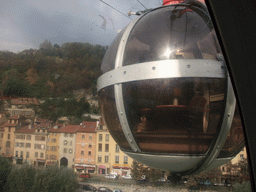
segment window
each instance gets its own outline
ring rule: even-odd
[[[98,156],[98,162],[101,162],[102,161],[102,157],[100,156]]]
[[[116,152],[119,153],[120,149],[118,145],[116,143]]]
[[[27,135],[26,138],[27,140],[31,140],[31,135]]]
[[[1,133],[1,138],[3,138],[3,133]]]
[[[18,157],[18,151],[16,151],[15,154],[16,157]]]
[[[81,155],[84,155],[84,151],[81,151]]]
[[[119,163],[119,156],[115,156],[115,163]]]
[[[105,139],[106,142],[110,141],[109,140],[109,134],[106,134]]]
[[[41,153],[40,156],[40,158],[44,158],[44,153]]]
[[[26,148],[31,148],[31,143],[26,143]]]
[[[64,145],[67,145],[68,141],[66,140],[64,140]]]
[[[15,145],[15,147],[19,147],[19,143],[16,142]]]
[[[91,156],[91,151],[88,151],[88,156]]]
[[[244,158],[244,154],[241,154],[240,157],[240,158],[243,162]]]
[[[20,151],[20,157],[23,157],[23,151]]]
[[[35,140],[38,141],[45,141],[45,137],[43,136],[39,136],[41,135],[37,136],[39,135],[35,136]]]
[[[64,151],[62,152],[67,153],[67,148],[64,148]]]
[[[6,141],[6,147],[10,147],[10,141]]]
[[[105,144],[105,152],[109,152],[109,144]]]
[[[28,160],[29,156],[29,152],[26,152],[26,157]]]
[[[102,144],[100,142],[99,145],[98,151],[102,151]]]
[[[8,134],[8,139],[10,139],[10,134]]]
[[[24,143],[20,143],[20,147],[24,148],[22,147],[24,147]]]
[[[82,139],[85,139],[85,135],[82,135]]]
[[[74,149],[69,149],[69,153],[72,154],[73,150]]]
[[[99,141],[102,141],[102,134],[99,134]]]
[[[91,148],[92,148],[92,144],[90,142],[88,147]]]
[[[70,132],[69,137],[73,137],[73,133],[72,135]]]
[[[81,145],[82,145],[83,148],[84,146],[84,142],[83,141]]]
[[[39,157],[38,156],[38,152],[35,152],[35,158]]]
[[[105,163],[108,163],[109,159],[109,156],[106,155],[105,158]]]
[[[8,128],[8,132],[10,132],[11,128],[9,126]]]
[[[52,142],[55,143],[56,141],[56,139],[52,139]]]
[[[68,137],[68,134],[66,133],[65,132],[64,137]]]
[[[124,164],[128,164],[128,156],[124,156]]]
[[[92,135],[89,135],[89,140],[92,140]]]

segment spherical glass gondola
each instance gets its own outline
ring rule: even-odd
[[[210,19],[204,6],[200,4],[194,5],[180,4],[160,7],[144,14],[121,31],[107,51],[102,64],[103,75],[98,79],[98,90],[100,104],[104,119],[111,134],[123,151],[136,160],[153,167],[183,174],[189,174],[211,169],[226,162],[235,156],[244,145],[244,141],[240,116],[236,108],[236,102],[217,38]]]

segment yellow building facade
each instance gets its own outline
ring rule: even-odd
[[[48,130],[47,142],[46,151],[46,166],[53,165],[59,165],[58,156],[59,158],[59,138],[60,134],[59,132],[62,126],[61,124],[57,124]]]
[[[124,175],[129,174],[131,165],[133,160],[133,159],[121,151],[119,145],[114,141],[102,119],[100,119],[100,122],[97,128],[96,133],[96,157],[97,173],[100,174],[105,174],[116,173],[121,176]]]

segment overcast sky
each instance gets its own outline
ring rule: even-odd
[[[35,48],[38,49],[40,44],[45,40],[49,40],[52,44],[56,43],[60,45],[66,42],[87,42],[93,44],[108,45],[112,42],[116,35],[118,30],[120,30],[128,24],[131,20],[116,11],[99,0],[0,0],[0,50],[6,50],[14,52],[19,52],[25,49]],[[105,2],[125,14],[129,11],[135,12],[144,9],[138,0],[102,0]],[[140,0],[140,2],[148,8],[154,8],[160,6],[161,0]],[[104,29],[104,17],[106,20],[106,26]],[[138,16],[131,16],[132,19],[136,18]]]

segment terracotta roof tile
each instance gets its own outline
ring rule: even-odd
[[[76,132],[80,125],[68,125],[62,128],[61,129],[59,132],[62,133],[76,133]]]
[[[18,105],[27,105],[32,104],[39,105],[39,104],[36,98],[15,98],[17,99],[13,99],[11,100],[11,104]]]
[[[77,130],[77,132],[95,132],[95,131],[97,127],[97,122],[95,122],[83,121],[82,123]]]
[[[61,128],[65,125],[61,124],[57,124],[55,125],[47,131],[49,132],[53,132],[57,133],[60,132]]]
[[[51,122],[42,122],[44,123],[34,125],[33,128],[43,128],[50,129],[51,127]]]
[[[9,117],[9,119],[15,119],[15,120],[19,119],[19,116],[18,115],[14,115],[14,116]]]
[[[16,133],[24,133],[31,134],[35,132],[35,129],[33,128],[29,129],[28,126],[24,126],[26,127],[23,127],[15,132]]]
[[[2,125],[0,126],[3,127],[13,127],[17,125],[18,124],[14,124],[6,122]]]

